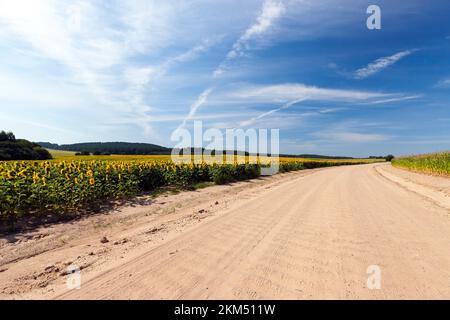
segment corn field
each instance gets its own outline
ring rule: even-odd
[[[441,153],[437,153],[398,158],[393,160],[392,163],[394,166],[403,168],[415,171],[433,174],[441,175],[450,176],[450,152],[445,152]]]

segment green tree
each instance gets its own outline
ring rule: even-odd
[[[11,132],[6,132],[2,130],[0,133],[0,141],[15,141],[16,139],[15,140],[15,135]]]
[[[51,159],[52,157],[48,151],[37,144],[23,139],[16,139],[13,133],[9,132],[1,131],[0,134],[0,160],[42,160]]]

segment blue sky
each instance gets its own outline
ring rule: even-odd
[[[11,130],[19,137],[35,141],[66,143],[93,141],[120,141],[145,142],[174,146],[169,136],[177,127],[191,128],[193,120],[202,120],[206,128],[280,128],[280,152],[362,156],[392,153],[396,155],[450,150],[450,1],[271,0],[221,1],[42,1],[0,0],[0,129]],[[366,28],[367,6],[375,4],[381,8],[381,30],[370,30]]]

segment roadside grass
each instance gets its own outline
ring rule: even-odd
[[[419,155],[403,157],[398,158],[393,160],[392,163],[393,166],[402,168],[418,172],[437,175],[446,176],[450,176],[450,152],[443,152],[439,153],[435,153]]]
[[[151,192],[149,195],[150,198],[156,198],[160,196],[167,195],[172,195],[179,194],[182,190],[182,188],[178,186],[174,185],[169,185],[171,186],[163,186],[152,191]]]
[[[192,188],[195,190],[199,189],[203,189],[211,186],[215,183],[207,181],[209,182],[199,182],[192,185]]]
[[[189,191],[195,190],[202,189],[215,185],[213,182],[207,181],[203,181],[205,182],[200,182],[194,183],[191,185],[187,187],[183,187],[178,185],[175,185],[163,186],[152,191],[149,195],[149,197],[153,199],[160,196],[169,195],[173,195],[181,193],[182,191],[191,190]]]

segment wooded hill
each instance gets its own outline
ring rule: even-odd
[[[47,142],[36,142],[41,146],[48,149],[81,152],[108,154],[131,155],[141,155],[170,154],[171,150],[172,149],[153,144],[141,143],[115,142],[94,142],[70,144],[66,144],[60,145]]]
[[[51,159],[52,157],[48,151],[39,145],[24,139],[16,139],[13,133],[9,132],[1,131],[0,134],[0,160],[42,160]]]

